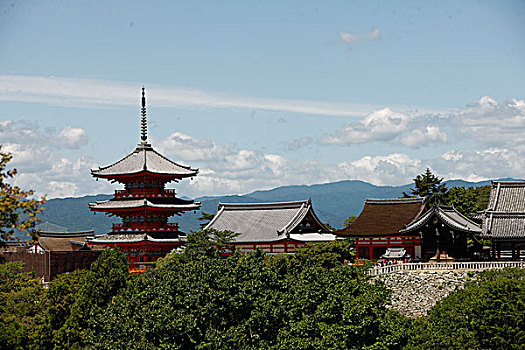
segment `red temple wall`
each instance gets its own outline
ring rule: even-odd
[[[391,248],[400,247],[404,248],[411,257],[415,258],[418,252],[416,247],[421,247],[421,240],[419,237],[409,236],[381,236],[379,237],[344,237],[347,238],[353,238],[356,242],[356,254],[357,258],[362,259],[376,260],[380,258],[380,256],[386,252],[387,248]]]

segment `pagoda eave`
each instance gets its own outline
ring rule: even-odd
[[[127,174],[97,174],[96,170],[90,170],[93,177],[105,179],[112,181],[125,182],[129,182],[135,179],[142,180],[146,177],[151,178],[155,178],[166,182],[182,180],[184,178],[192,177],[198,175],[198,170],[193,171],[195,172],[184,174],[176,174],[162,173],[152,172],[148,170]]]
[[[125,213],[123,212],[130,213],[137,212],[142,213],[146,212],[151,213],[151,212],[166,213],[166,212],[175,214],[181,212],[200,210],[200,206],[196,206],[180,208],[166,207],[154,207],[145,205],[141,207],[123,208],[101,208],[91,207],[90,210],[97,212],[104,212],[109,214],[112,213]]]

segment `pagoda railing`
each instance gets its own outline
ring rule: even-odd
[[[176,223],[169,223],[165,224],[155,223],[122,223],[118,224],[113,224],[112,228],[113,232],[146,232],[144,231],[151,232],[175,232],[179,230],[179,225]]]
[[[134,189],[130,190],[115,190],[115,198],[145,198],[143,197],[152,198],[175,198],[176,194],[175,189]]]

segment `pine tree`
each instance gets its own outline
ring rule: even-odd
[[[443,178],[436,177],[428,167],[425,172],[425,173],[418,175],[413,179],[415,188],[411,188],[411,195],[406,194],[408,193],[403,192],[404,197],[428,197],[429,204],[444,204],[444,197],[447,191],[446,184],[442,183]]]

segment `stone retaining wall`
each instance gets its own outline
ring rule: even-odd
[[[478,272],[468,272],[465,270],[441,271],[400,271],[373,277],[371,281],[380,280],[384,281],[386,287],[392,290],[391,305],[386,306],[399,311],[407,316],[415,318],[425,316],[428,310],[440,300],[448,295],[455,290],[463,288],[466,281],[474,279]]]

